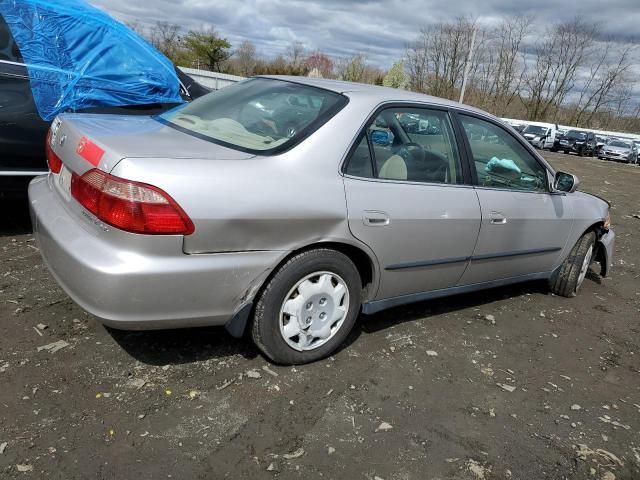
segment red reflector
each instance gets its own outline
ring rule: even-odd
[[[97,145],[91,141],[86,137],[82,137],[76,149],[76,153],[93,165],[97,167],[101,159],[105,152]]]
[[[47,134],[45,147],[46,153],[47,162],[50,170],[54,173],[59,173],[62,167],[62,161],[58,155],[52,150],[51,145],[51,131],[49,130]]]
[[[72,195],[84,207],[105,223],[129,232],[144,234],[177,234],[188,235],[194,232],[194,226],[191,220],[178,204],[167,194],[157,187],[116,177],[97,169],[93,169],[80,176],[72,173],[71,191]]]

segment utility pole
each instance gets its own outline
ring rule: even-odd
[[[475,39],[477,30],[476,26],[474,24],[472,35],[470,47],[466,62],[463,78],[463,82],[460,95],[459,103],[463,103],[466,88],[467,80],[471,64],[471,60],[473,55],[475,43]]]

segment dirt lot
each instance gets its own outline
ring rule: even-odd
[[[109,479],[319,478],[380,479],[640,479],[640,256],[640,168],[572,156],[548,154],[554,165],[580,175],[584,189],[610,199],[618,242],[612,277],[601,282],[592,275],[576,300],[550,296],[544,284],[534,283],[412,305],[361,319],[346,348],[328,360],[304,367],[283,368],[270,365],[246,342],[234,340],[220,328],[172,332],[132,333],[108,331],[68,299],[42,264],[23,203],[2,203],[0,252],[0,478]],[[63,348],[39,348],[60,341]]]

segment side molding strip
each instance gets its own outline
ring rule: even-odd
[[[433,260],[410,262],[389,265],[384,269],[388,271],[396,271],[421,268],[435,266],[472,261],[479,261],[528,255],[533,255],[561,251],[562,247],[556,247],[552,248],[538,249],[488,254],[478,255],[470,257],[461,257]]]

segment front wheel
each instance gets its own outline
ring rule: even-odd
[[[330,249],[317,249],[300,253],[289,260],[273,275],[260,294],[256,303],[252,329],[252,338],[260,350],[274,362],[282,364],[302,364],[318,360],[332,354],[347,337],[353,326],[360,309],[362,290],[361,278],[355,265],[346,255]]]
[[[585,278],[592,260],[595,246],[595,236],[594,232],[587,232],[580,238],[558,270],[554,274],[550,280],[550,290],[555,294],[566,297],[575,297]]]

